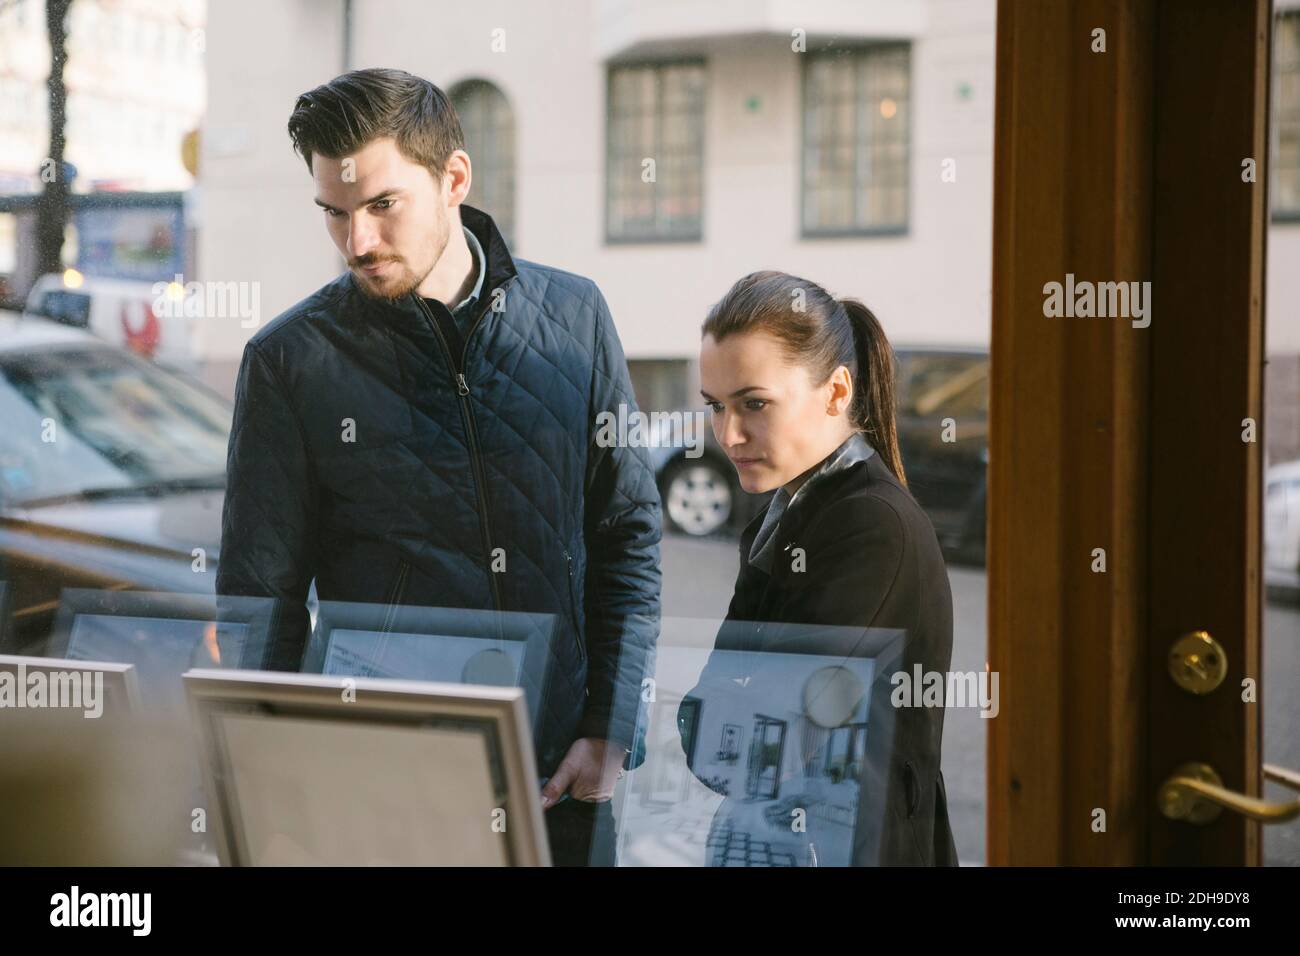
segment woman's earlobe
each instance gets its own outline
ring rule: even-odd
[[[853,389],[853,383],[851,375],[846,367],[841,366],[835,371],[832,381],[831,415],[837,415],[846,414],[852,405]]]
[[[846,392],[841,392],[837,394],[833,394],[827,411],[833,416],[838,416],[848,414],[852,404],[852,393],[851,389]]]

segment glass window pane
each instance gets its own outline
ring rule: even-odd
[[[1289,11],[1277,17],[1274,39],[1275,54],[1274,121],[1275,134],[1274,147],[1272,202],[1274,213],[1300,215],[1300,11]]]
[[[607,229],[610,239],[666,239],[698,236],[701,228],[702,192],[704,79],[703,66],[691,63],[668,63],[629,67],[614,67],[610,73],[607,157]],[[642,179],[647,158],[654,161],[654,181],[647,182]]]
[[[472,79],[455,87],[450,96],[460,120],[472,166],[472,181],[467,203],[486,212],[492,216],[507,243],[513,245],[515,233],[515,207],[514,180],[515,146],[513,111],[503,93],[494,84]]]
[[[909,150],[909,48],[892,46],[845,49],[810,55],[805,69],[804,114],[803,220],[805,232],[859,231],[906,226]]]

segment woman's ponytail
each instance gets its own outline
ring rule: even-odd
[[[844,299],[839,302],[848,315],[855,341],[858,370],[854,383],[855,392],[853,413],[854,421],[886,465],[905,488],[907,484],[897,437],[896,417],[894,353],[880,324],[869,308],[856,299]]]

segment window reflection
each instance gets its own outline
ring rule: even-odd
[[[0,417],[7,425],[0,433],[0,496],[27,502],[70,494],[88,495],[150,486],[160,482],[202,480],[216,486],[224,485],[225,457],[230,424],[230,409],[219,399],[156,366],[109,348],[86,348],[0,356]]]

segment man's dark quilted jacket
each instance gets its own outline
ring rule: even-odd
[[[487,256],[487,277],[464,348],[449,312],[412,294],[392,305],[363,296],[348,272],[273,320],[247,343],[238,379],[217,583],[218,594],[267,596],[280,599],[265,667],[294,671],[300,666],[309,624],[304,602],[314,577],[320,600],[537,612],[557,615],[550,672],[537,738],[539,774],[550,775],[574,738],[593,735],[632,745],[641,689],[658,635],[660,608],[660,497],[644,447],[601,447],[594,442],[596,414],[636,406],[622,349],[605,300],[591,279],[513,258],[487,215],[462,205],[462,221],[478,237]]]

